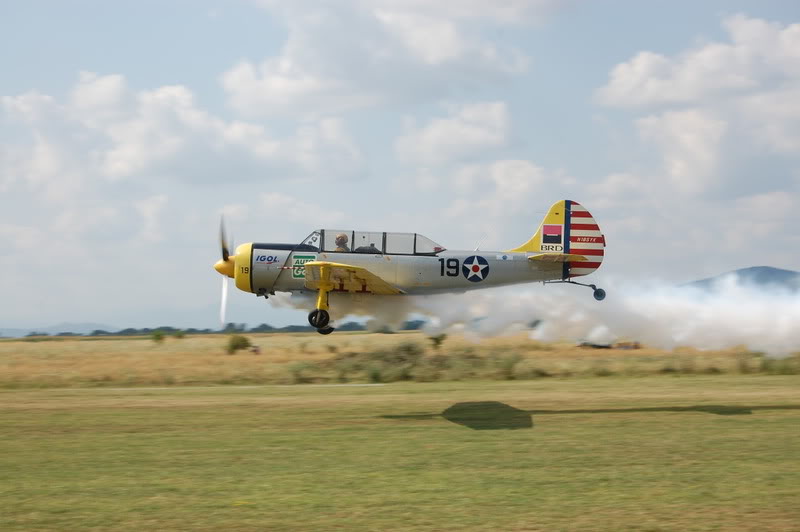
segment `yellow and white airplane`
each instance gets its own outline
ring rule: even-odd
[[[605,291],[592,284],[578,283],[572,279],[593,273],[602,264],[606,240],[591,214],[576,201],[562,200],[553,204],[533,237],[522,245],[506,251],[451,251],[420,234],[376,232],[330,229],[315,230],[300,243],[247,243],[239,245],[232,255],[221,224],[222,259],[213,266],[220,274],[234,279],[237,289],[266,297],[277,292],[316,292],[316,308],[309,313],[308,322],[322,334],[330,334],[334,329],[330,324],[329,294],[333,292],[403,296],[455,292],[528,282],[567,283],[591,287],[596,301],[605,299]],[[228,279],[223,279],[223,321]]]

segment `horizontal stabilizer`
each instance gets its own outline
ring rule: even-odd
[[[588,260],[586,256],[574,254],[552,253],[544,253],[528,257],[528,260],[546,262],[555,262],[559,263],[570,262],[579,262]]]

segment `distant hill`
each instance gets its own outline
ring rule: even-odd
[[[733,275],[737,276],[739,281],[744,284],[766,287],[786,289],[793,291],[800,291],[800,272],[782,269],[766,266],[756,266],[742,269],[729,272],[712,277],[688,283],[684,285],[697,288],[708,291],[713,291],[717,283],[723,279]]]

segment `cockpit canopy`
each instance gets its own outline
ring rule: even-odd
[[[412,233],[371,232],[347,230],[323,229],[315,231],[304,240],[302,245],[314,247],[323,252],[363,253],[374,254],[410,255],[434,255],[446,249],[423,235]]]

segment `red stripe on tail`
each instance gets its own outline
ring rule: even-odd
[[[571,248],[570,250],[570,254],[582,255],[603,256],[604,254],[604,249],[587,249],[583,250]]]
[[[590,262],[583,261],[579,262],[569,262],[571,268],[576,268],[597,269],[601,264],[601,262]]]

